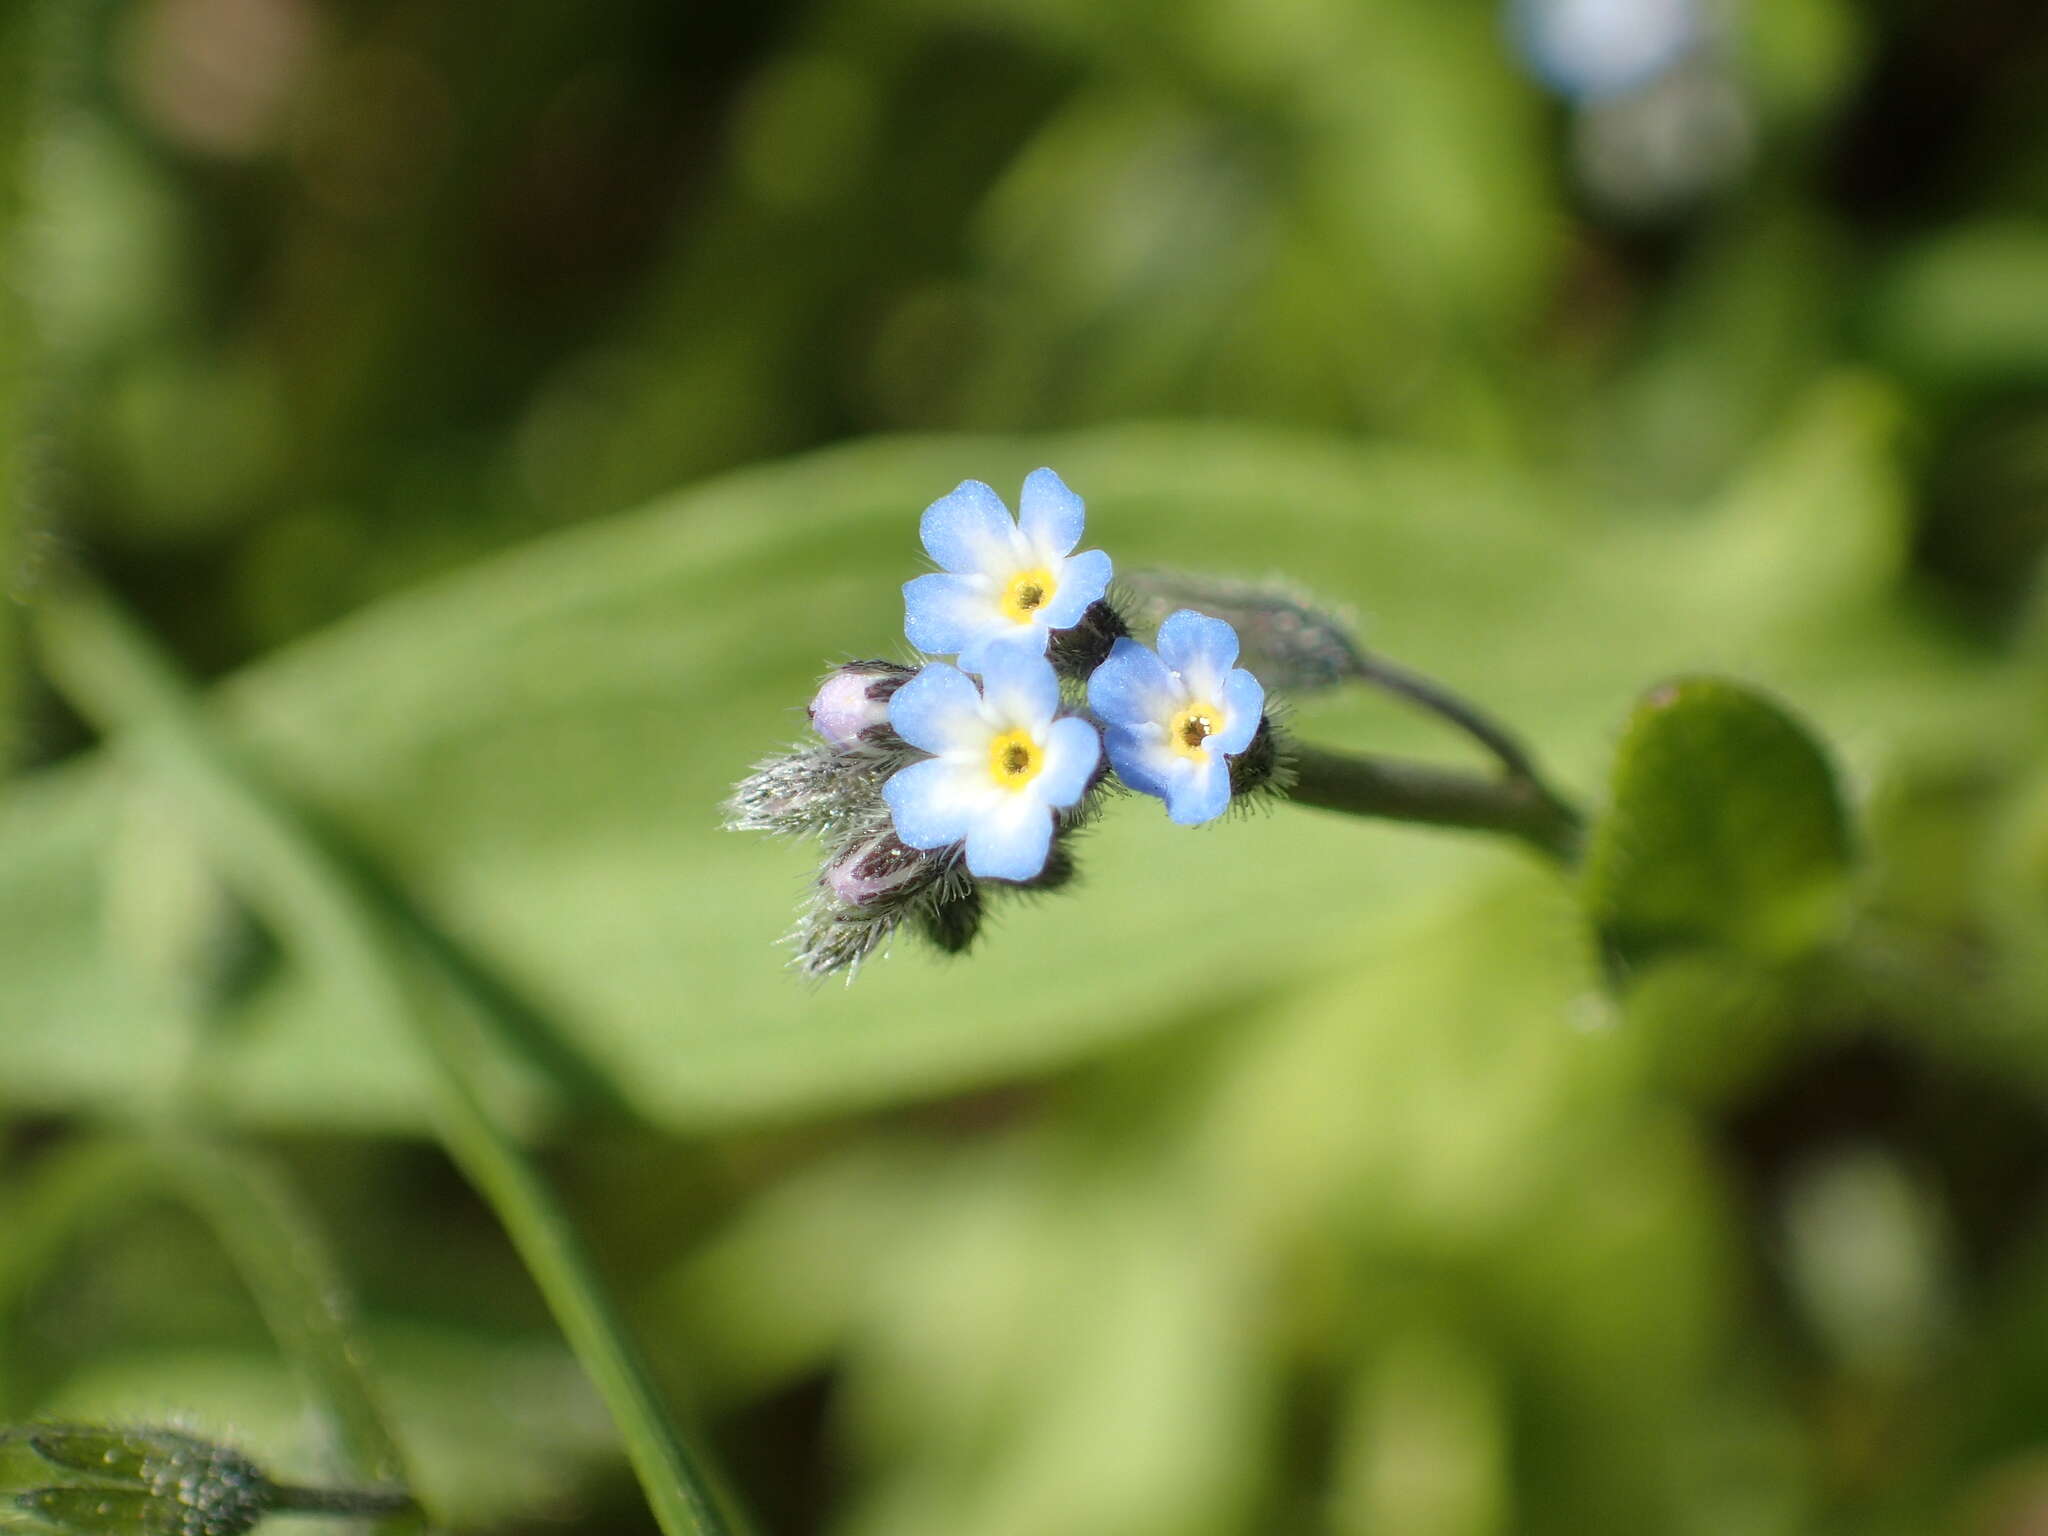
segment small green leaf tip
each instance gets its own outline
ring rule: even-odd
[[[410,1494],[394,1489],[358,1490],[292,1487],[275,1483],[251,1460],[234,1449],[168,1428],[40,1424],[0,1429],[0,1445],[24,1445],[51,1466],[79,1474],[77,1480],[1,1495],[40,1529],[85,1536],[244,1536],[271,1513],[314,1513],[377,1517],[415,1509]]]
[[[1850,820],[1828,754],[1807,728],[1780,705],[1755,690],[1716,678],[1687,678],[1661,684],[1642,697],[1630,720],[1615,758],[1609,808],[1594,829],[1584,867],[1582,897],[1614,979],[1669,952],[1718,947],[1777,964],[1795,959],[1823,942],[1842,920],[1853,858]]]
[[[82,1474],[90,1481],[28,1490],[13,1496],[18,1509],[61,1531],[135,1533],[139,1536],[238,1536],[254,1528],[271,1506],[272,1484],[252,1462],[234,1450],[174,1430],[40,1424],[8,1435],[23,1441],[48,1464]]]

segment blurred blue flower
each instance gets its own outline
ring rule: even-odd
[[[895,772],[882,786],[898,838],[912,849],[932,850],[964,842],[967,870],[975,876],[1020,881],[1037,877],[1046,866],[1056,811],[1076,805],[1086,791],[1102,755],[1097,729],[1083,718],[1059,715],[1059,683],[1048,660],[1014,644],[987,647],[980,688],[962,671],[946,663],[929,663],[890,697],[888,718],[902,740],[935,755]]]
[[[1240,648],[1237,633],[1228,623],[1184,608],[1168,617],[1157,632],[1157,652],[1127,638],[1118,640],[1088,683],[1089,705],[1106,726],[1107,750],[1116,773],[1129,787],[1164,799],[1171,820],[1188,826],[1208,822],[1226,810],[1232,794],[1227,756],[1246,750],[1257,732],[1264,709],[1264,688],[1249,671],[1234,666]]]
[[[1702,0],[1509,0],[1507,27],[1532,70],[1558,93],[1578,100],[1623,94],[1653,82],[1680,61],[1701,39],[1705,30]]]
[[[1006,643],[1043,655],[1050,632],[1074,625],[1106,591],[1112,572],[1109,556],[1098,549],[1070,555],[1084,528],[1084,504],[1050,468],[1039,468],[1025,479],[1017,522],[990,486],[970,479],[924,510],[920,528],[923,545],[942,569],[905,584],[905,632],[911,643],[927,653],[957,656],[961,669],[982,673],[992,647]]]

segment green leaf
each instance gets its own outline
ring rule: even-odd
[[[1774,474],[1805,484],[1811,461],[1855,466],[1831,542],[1773,546],[1776,579],[1759,584],[1754,497],[1698,517],[1561,533],[1579,513],[1542,482],[1414,452],[1212,424],[1123,428],[1050,439],[889,440],[855,445],[720,479],[639,511],[535,543],[373,608],[230,679],[214,696],[216,726],[531,1007],[652,1121],[674,1127],[754,1121],[930,1095],[1051,1068],[1208,1010],[1285,994],[1305,972],[1355,967],[1359,936],[1512,857],[1480,838],[1350,822],[1294,809],[1189,834],[1140,802],[1118,806],[1086,844],[1084,882],[1073,894],[1009,909],[972,958],[947,963],[907,944],[848,989],[797,985],[774,947],[812,873],[807,849],[719,831],[717,804],[750,762],[803,730],[801,707],[828,661],[898,645],[901,582],[918,571],[917,508],[970,474],[1011,491],[1031,467],[1051,462],[1090,498],[1090,536],[1123,564],[1305,574],[1332,600],[1361,606],[1365,643],[1437,676],[1518,725],[1568,788],[1604,759],[1615,700],[1635,693],[1647,669],[1675,671],[1719,655],[1768,656],[1774,682],[1857,728],[1860,749],[1877,762],[1915,732],[1971,730],[1997,702],[1977,666],[1858,582],[1797,580],[1890,517],[1887,445],[1855,411],[1804,411]],[[107,918],[107,882],[137,830],[112,763],[91,759],[18,784],[0,810],[0,1088],[9,1105],[129,1108],[186,1065],[220,1115],[249,1123],[419,1129],[428,1100],[411,1042],[332,984],[346,962],[299,947],[200,1040],[149,980],[164,947]],[[1299,703],[1303,737],[1360,748],[1456,757],[1464,746],[1387,700],[1341,691]]]
[[[1691,678],[1660,685],[1642,699],[1627,729],[1615,762],[1609,810],[1596,826],[1584,875],[1584,899],[1610,962],[1622,970],[1674,951],[1705,945],[1771,959],[1790,959],[1818,944],[1841,920],[1851,866],[1850,822],[1828,756],[1809,731],[1782,708],[1755,690],[1716,678]]]

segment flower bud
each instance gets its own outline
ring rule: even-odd
[[[1230,786],[1233,800],[1265,789],[1272,784],[1280,767],[1280,748],[1275,736],[1270,716],[1262,716],[1257,731],[1244,751],[1229,760]]]
[[[46,1462],[72,1470],[90,1472],[115,1481],[146,1483],[155,1479],[163,1469],[204,1458],[211,1447],[195,1438],[170,1430],[141,1430],[52,1424],[35,1426],[24,1434],[31,1449]]]
[[[821,882],[839,901],[850,907],[866,908],[907,896],[938,875],[942,865],[940,855],[907,847],[893,832],[884,832],[857,844],[825,867]]]
[[[1190,608],[1224,619],[1237,633],[1242,644],[1237,663],[1252,671],[1268,689],[1290,696],[1329,689],[1366,675],[1365,653],[1349,621],[1290,583],[1201,576],[1169,571],[1146,570],[1127,573],[1124,579],[1131,621],[1141,629],[1157,627],[1177,609]]]
[[[1069,834],[1064,828],[1055,838],[1044,867],[1038,875],[1029,880],[1017,883],[1018,889],[1039,893],[1057,891],[1072,883],[1077,873],[1076,860],[1066,844]]]
[[[888,700],[913,673],[913,669],[881,660],[850,662],[837,668],[824,679],[807,709],[812,726],[825,741],[842,750],[853,748],[873,732],[888,729]]]
[[[1059,677],[1071,680],[1085,680],[1107,657],[1116,640],[1130,634],[1129,627],[1117,609],[1107,599],[1094,602],[1073,626],[1052,632],[1047,656]]]
[[[778,835],[831,835],[837,842],[868,828],[887,814],[879,793],[881,782],[914,754],[891,733],[877,732],[857,752],[820,744],[799,747],[763,761],[735,787],[724,807],[730,829],[763,831]]]
[[[94,1476],[94,1484],[34,1489],[14,1496],[18,1508],[60,1528],[114,1532],[134,1531],[144,1536],[240,1536],[254,1527],[270,1507],[273,1488],[259,1468],[236,1451],[176,1431],[51,1425],[34,1427],[26,1436],[31,1449],[51,1464]]]
[[[946,954],[960,954],[969,950],[980,930],[984,907],[982,888],[977,884],[967,884],[956,891],[948,892],[920,913],[924,932],[934,945]]]
[[[13,1495],[14,1507],[35,1519],[41,1527],[69,1533],[97,1533],[101,1536],[154,1536],[157,1531],[176,1531],[178,1526],[166,1524],[153,1496],[143,1490],[112,1487],[40,1487]],[[222,1527],[221,1536],[239,1536],[251,1529],[261,1514],[260,1509],[246,1522]]]

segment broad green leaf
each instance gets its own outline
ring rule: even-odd
[[[732,476],[634,513],[542,541],[380,605],[250,669],[219,689],[217,722],[288,792],[350,839],[659,1123],[697,1126],[931,1095],[1049,1067],[1206,1011],[1248,1009],[1309,973],[1357,965],[1357,937],[1517,855],[1481,840],[1286,811],[1189,834],[1142,801],[1120,805],[1086,844],[1083,885],[1060,898],[1008,908],[974,957],[950,964],[908,946],[846,988],[806,989],[784,974],[774,945],[812,873],[806,850],[719,831],[717,803],[750,762],[804,730],[801,707],[827,661],[898,647],[901,582],[921,569],[916,511],[970,474],[1011,491],[1035,464],[1054,463],[1090,500],[1089,538],[1127,565],[1298,575],[1363,614],[1364,641],[1465,691],[1527,732],[1566,786],[1589,783],[1616,707],[1645,677],[1735,655],[1857,730],[1866,770],[1914,734],[1972,729],[2003,697],[1958,654],[1875,598],[1888,578],[1884,564],[1838,560],[1891,526],[1889,443],[1860,411],[1800,412],[1772,464],[1795,487],[1825,464],[1851,466],[1832,541],[1760,544],[1761,488],[1692,520],[1603,526],[1575,521],[1553,487],[1416,453],[1217,425],[1117,429],[1046,440],[874,441]],[[108,877],[126,855],[119,775],[92,759],[19,784],[0,815],[0,1092],[15,1106],[131,1105],[187,1059],[191,1030],[149,978],[153,949],[107,921]],[[301,957],[280,966],[202,1043],[195,1068],[221,1112],[257,1122],[418,1128],[425,1104],[410,1043],[337,1005]],[[1296,726],[1322,742],[1459,757],[1464,746],[1382,699],[1339,694],[1302,703]],[[1799,560],[1830,574],[1801,584]]]
[[[1623,969],[1692,946],[1719,947],[1766,958],[1790,959],[1812,947],[1840,921],[1850,873],[1851,839],[1848,815],[1828,756],[1806,728],[1760,692],[1720,679],[1695,678],[1659,685],[1640,702],[1619,746],[1608,809],[1596,824],[1584,874],[1585,903],[1609,960]]]

